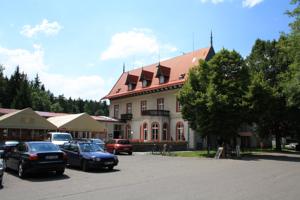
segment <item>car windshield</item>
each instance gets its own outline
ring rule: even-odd
[[[119,139],[118,144],[130,144],[129,140],[120,140]]]
[[[56,141],[71,141],[72,139],[70,135],[66,134],[54,134],[53,136],[53,140]]]
[[[34,152],[49,151],[57,151],[60,149],[57,146],[52,143],[29,143],[28,145],[31,151]]]
[[[99,145],[92,143],[79,143],[80,149],[82,152],[92,152],[103,151],[103,150]]]

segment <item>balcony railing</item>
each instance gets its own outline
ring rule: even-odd
[[[132,114],[127,114],[129,113],[125,114],[121,114],[121,120],[124,121],[131,120],[132,118]]]
[[[170,111],[166,110],[143,110],[141,114],[145,116],[164,116],[169,117],[170,115]]]

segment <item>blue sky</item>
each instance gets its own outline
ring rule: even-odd
[[[252,46],[257,38],[269,40],[277,39],[281,32],[289,33],[288,24],[291,20],[283,13],[287,10],[292,8],[288,0],[105,0],[88,0],[84,1],[74,0],[23,0],[0,0],[1,9],[0,16],[0,63],[4,65],[5,69],[4,73],[9,76],[14,70],[17,65],[32,78],[38,73],[46,88],[51,90],[55,95],[62,94],[68,97],[98,100],[107,94],[121,74],[124,62],[127,70],[158,62],[159,58],[163,60],[192,50],[209,46],[211,29],[213,31],[214,47],[217,52],[220,48],[235,49],[245,57],[250,53]]]

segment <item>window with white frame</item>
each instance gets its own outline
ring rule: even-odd
[[[143,111],[147,110],[147,102],[148,101],[144,100],[142,101],[141,102],[141,114],[142,112]]]
[[[142,82],[142,87],[147,87],[148,86],[148,82],[145,78]]]
[[[176,112],[181,112],[182,108],[182,106],[179,101],[180,100],[176,99]]]
[[[114,105],[114,118],[119,118],[119,105]]]
[[[126,106],[126,113],[128,114],[132,114],[132,103],[127,103]]]
[[[143,130],[144,140],[148,140],[148,128],[147,123],[144,123],[143,126]]]
[[[183,122],[178,122],[176,125],[176,140],[179,141],[185,141],[184,132],[184,126]]]
[[[165,76],[161,75],[159,77],[159,83],[161,84],[165,83]]]
[[[162,140],[168,140],[168,124],[166,123],[163,124],[162,135]]]
[[[159,140],[159,124],[157,122],[153,122],[155,123],[152,123],[151,132],[152,130],[151,138],[154,142],[155,141]]]
[[[132,138],[131,137],[131,125],[127,124],[126,127],[126,134],[125,138],[128,139]]]
[[[159,98],[158,100],[157,98],[157,110],[164,110],[164,99],[163,98]]]

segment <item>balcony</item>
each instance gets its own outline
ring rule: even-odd
[[[129,113],[125,114],[121,114],[121,121],[127,121],[132,119],[132,114],[127,114]]]
[[[144,116],[162,116],[169,117],[170,115],[170,111],[166,110],[145,110],[140,113]]]

